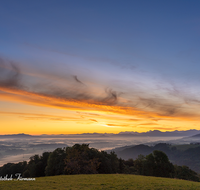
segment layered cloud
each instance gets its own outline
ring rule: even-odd
[[[21,64],[0,58],[0,100],[15,102],[42,107],[62,109],[72,112],[68,116],[30,113],[12,112],[0,112],[1,115],[14,115],[26,120],[57,121],[74,121],[78,123],[92,124],[114,128],[125,128],[127,127],[136,129],[141,128],[146,129],[152,129],[171,130],[180,129],[180,126],[175,125],[171,125],[171,121],[198,121],[200,115],[198,112],[200,101],[194,92],[185,92],[185,89],[176,87],[173,85],[157,81],[154,87],[142,85],[145,81],[135,81],[135,85],[126,79],[116,77],[118,82],[108,81],[107,85],[99,83],[92,75],[84,78],[84,74],[80,76],[75,73],[66,72],[66,75],[60,74],[51,70],[51,72],[26,67]],[[167,124],[162,122],[168,122]]]

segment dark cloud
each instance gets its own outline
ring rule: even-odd
[[[110,88],[106,88],[105,91],[107,93],[107,97],[103,99],[102,100],[103,103],[112,105],[117,103],[118,97],[117,93],[111,89]]]
[[[146,99],[148,98],[139,97],[138,99],[138,103],[142,104],[142,106],[143,104],[146,109],[146,107],[155,108],[157,105],[158,101],[155,100],[151,98]]]
[[[43,76],[40,80],[40,76],[34,74],[28,75],[25,70],[19,68],[18,64],[10,61],[6,63],[2,58],[1,62],[3,74],[0,78],[0,88],[5,90],[5,91],[10,93],[9,96],[14,96],[18,99],[23,99],[23,101],[31,104],[44,105],[50,105],[55,107],[75,109],[79,110],[86,109],[87,106],[92,107],[106,105],[112,105],[117,104],[117,92],[109,88],[105,88],[105,95],[92,93],[91,89],[85,85],[79,80],[77,76],[73,76],[77,84],[74,84],[72,80],[68,79],[69,80],[56,81],[55,77],[49,76]],[[35,81],[40,81],[40,83],[35,83]],[[52,98],[56,100],[52,102]],[[81,88],[79,84],[83,85]]]
[[[138,103],[134,106],[137,107],[139,109],[150,111],[156,113],[161,116],[174,116],[183,115],[184,113],[184,108],[183,103],[178,103],[173,101],[173,99],[169,99],[156,97],[157,98],[148,97],[146,98],[147,95],[143,94],[144,97],[138,97],[138,98],[136,102]]]
[[[85,84],[79,80],[77,76],[73,76],[73,77],[75,80],[77,82],[83,85]]]
[[[0,66],[1,70],[0,68],[1,73],[0,82],[0,86],[9,87],[7,88],[17,87],[22,88],[22,86],[20,84],[20,70],[17,66],[17,65],[12,62],[10,62],[9,61],[8,68],[5,67],[5,63],[1,58],[0,61]]]

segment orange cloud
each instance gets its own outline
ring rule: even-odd
[[[158,130],[169,131],[167,130],[171,131],[174,131],[182,128],[180,127],[164,127],[160,126],[162,127],[153,127],[153,131],[154,130]],[[149,128],[151,128],[152,130],[152,126],[150,127],[140,127],[140,128],[144,128],[149,130]]]
[[[77,117],[63,116],[52,115],[44,114],[26,113],[14,112],[4,112],[0,111],[0,115],[15,115],[21,117],[19,118],[23,118],[27,120],[48,120],[63,121],[76,121],[82,118]]]
[[[10,101],[14,101],[33,105],[57,108],[76,111],[96,113],[109,115],[115,114],[125,116],[131,116],[135,117],[131,121],[138,121],[139,118],[147,121],[168,120],[199,120],[199,115],[195,110],[197,110],[198,106],[187,103],[188,104],[180,103],[174,103],[175,101],[166,100],[165,103],[163,100],[156,97],[148,97],[148,95],[143,94],[135,96],[135,99],[131,101],[125,97],[121,98],[119,93],[109,88],[105,88],[104,94],[99,94],[88,87],[75,75],[70,79],[74,81],[67,80],[66,83],[67,88],[65,88],[63,84],[58,83],[49,85],[41,85],[43,84],[29,86],[25,79],[22,78],[28,78],[30,74],[26,75],[16,66],[12,64],[11,67],[1,67],[2,73],[4,73],[0,79],[0,99]],[[46,76],[42,79],[48,81],[52,79],[52,77]],[[9,72],[5,72],[5,70],[9,70]],[[32,75],[33,78],[36,75]],[[195,108],[193,112],[193,108]]]
[[[141,125],[159,125],[156,123],[141,123],[143,124],[138,124]]]
[[[170,119],[193,120],[193,119],[198,116],[194,114],[189,115],[183,114],[179,116],[175,117],[173,117],[169,115],[164,115],[147,110],[138,110],[138,108],[116,105],[105,105],[105,102],[101,102],[93,100],[88,100],[90,101],[84,100],[80,100],[68,99],[42,94],[36,93],[14,88],[8,88],[0,86],[0,90],[3,92],[0,96],[1,99],[5,99],[11,101],[21,102],[27,104],[35,105],[39,106],[52,107],[63,109],[79,111],[86,112],[90,111],[100,113],[120,114],[125,115],[134,116],[138,118],[151,119],[153,120],[158,119]]]

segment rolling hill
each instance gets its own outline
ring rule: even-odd
[[[34,181],[0,181],[0,189],[7,190],[13,190],[11,189],[19,190],[23,190],[27,189],[32,190],[53,190],[57,189],[62,190],[86,190],[90,189],[97,190],[103,189],[128,190],[152,190],[157,189],[167,190],[171,189],[176,190],[194,190],[200,189],[200,182],[194,182],[182,180],[165,178],[155,177],[151,177],[135,175],[115,174],[95,174],[89,175],[65,175],[46,177],[42,177],[38,178]]]

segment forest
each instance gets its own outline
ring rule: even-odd
[[[171,162],[176,165],[183,165],[187,166],[191,169],[198,173],[200,173],[200,145],[199,143],[181,144],[172,145],[167,143],[159,143],[152,146],[142,144],[128,147],[123,147],[116,149],[111,150],[114,151],[117,155],[117,156],[122,158],[126,160],[130,158],[136,159],[140,154],[144,155],[145,156],[151,153],[155,150],[159,150],[165,153],[168,157]]]
[[[113,174],[118,173],[151,176],[173,178],[183,179],[187,180],[196,181],[200,181],[199,174],[192,170],[186,166],[179,166],[172,164],[169,160],[168,156],[163,152],[159,150],[155,150],[151,153],[145,156],[140,154],[134,161],[132,158],[126,160],[117,157],[117,154],[112,150],[109,154],[105,151],[100,151],[94,148],[89,148],[89,144],[76,144],[72,147],[58,148],[51,152],[45,152],[41,155],[35,155],[31,157],[28,162],[24,161],[17,163],[8,163],[0,167],[0,176],[2,177],[8,175],[8,176],[13,175],[17,173],[21,173],[23,177],[36,177],[47,176],[62,175],[85,174]]]

